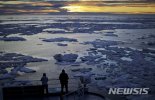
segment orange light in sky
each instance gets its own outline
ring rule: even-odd
[[[63,9],[67,9],[69,13],[70,12],[97,12],[112,13],[155,13],[155,4],[153,5],[144,7],[142,6],[134,6],[136,5],[132,6],[133,5],[127,6],[120,5],[110,6],[96,6],[78,5],[80,6],[76,5],[71,5],[63,7],[61,8]]]

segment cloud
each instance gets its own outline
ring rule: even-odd
[[[0,13],[3,14],[16,14],[31,13],[46,13],[57,12],[61,12],[59,11],[60,3],[59,5],[55,3],[54,4],[50,2],[35,2],[25,1],[27,2],[23,1],[0,1],[0,10],[1,8]]]
[[[22,14],[35,13],[46,14],[54,12],[94,12],[113,13],[152,13],[150,14],[154,13],[155,15],[155,2],[152,1],[154,0],[114,0],[116,1],[110,0],[102,0],[98,1],[92,0],[86,1],[88,0],[73,0],[69,1],[61,0],[41,0],[37,1],[31,0],[26,0],[12,1],[6,0],[4,1],[0,1],[0,13],[3,14]]]

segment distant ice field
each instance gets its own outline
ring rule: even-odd
[[[96,39],[110,40],[121,41],[125,42],[125,44],[121,44],[121,46],[128,47],[138,48],[140,49],[149,47],[150,48],[154,48],[154,45],[148,46],[145,42],[155,41],[154,37],[149,36],[151,35],[155,35],[155,15],[104,15],[4,15],[0,15],[0,35],[1,37],[5,36],[10,37],[22,37],[26,39],[26,41],[0,41],[0,51],[11,52],[19,53],[37,57],[45,58],[50,59],[48,63],[46,62],[44,66],[48,64],[47,69],[42,70],[43,65],[40,66],[40,64],[34,66],[30,64],[31,67],[37,68],[37,73],[41,73],[45,71],[44,70],[50,73],[49,69],[54,71],[56,70],[60,71],[58,66],[53,63],[55,62],[52,56],[58,53],[77,53],[81,55],[85,54],[86,50],[92,46],[90,45],[82,45],[81,43],[88,41],[92,41]],[[66,43],[69,45],[66,47],[62,47],[57,45],[57,43],[47,43],[42,41],[42,38],[55,38],[58,37],[63,37],[74,38],[79,41],[75,43]],[[35,76],[37,78],[41,76]],[[106,35],[108,33],[111,35]],[[34,79],[33,75],[32,76]]]

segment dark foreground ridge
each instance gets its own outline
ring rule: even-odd
[[[49,85],[50,87],[48,88],[49,92],[50,93],[46,94],[44,92],[44,86],[38,84],[38,85],[21,86],[5,87],[2,88],[3,94],[3,100],[12,100],[13,97],[14,99],[15,100],[44,100],[48,99],[46,100],[52,99],[57,100],[74,100],[78,99],[87,100],[93,100],[93,98],[97,98],[97,100],[106,100],[104,96],[102,91],[97,90],[97,88],[92,88],[92,85],[91,88],[87,87],[79,87],[71,86],[74,84],[75,86],[75,84],[78,79],[71,79],[69,86],[70,86],[69,89],[70,89],[68,93],[62,93],[59,90],[60,87],[55,86],[53,87],[52,88],[50,83]],[[49,80],[52,81],[58,81],[56,80]]]
[[[32,84],[27,85],[17,86],[3,87],[2,89],[3,99],[1,100],[12,100],[12,98],[14,98],[13,100],[50,100],[48,99],[57,100],[80,100],[78,99],[85,100],[126,100],[125,96],[115,95],[108,95],[108,91],[106,89],[102,89],[102,90],[98,88],[94,85],[82,83],[81,84],[80,86],[79,83],[80,82],[82,81],[78,78],[71,78],[69,81],[69,91],[68,93],[64,92],[62,94],[61,89],[61,87],[58,79],[49,79],[48,94],[46,94],[44,90],[44,86],[42,86],[40,81],[39,80],[31,81]]]

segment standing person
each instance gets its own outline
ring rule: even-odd
[[[60,74],[59,78],[61,85],[61,93],[63,93],[63,89],[65,85],[66,93],[68,93],[68,80],[69,78],[67,72],[66,74],[64,68]]]
[[[46,73],[43,73],[43,75],[41,79],[42,85],[44,86],[44,90],[46,90],[46,94],[48,94],[48,76],[47,78]]]

